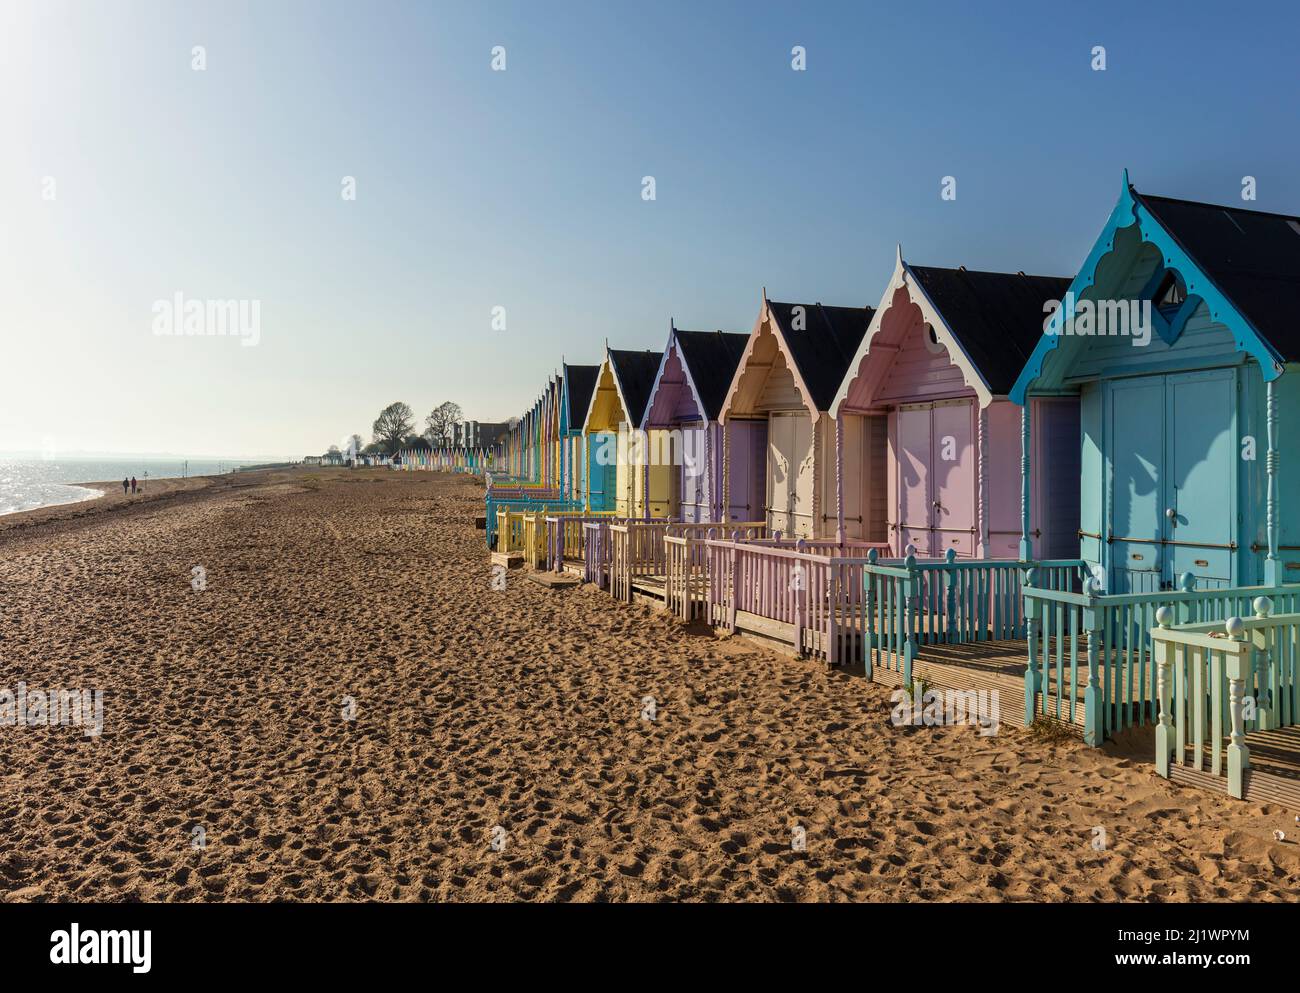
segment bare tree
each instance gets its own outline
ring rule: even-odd
[[[380,444],[387,454],[392,454],[399,450],[403,440],[410,432],[415,424],[412,409],[405,402],[395,402],[384,408],[372,426],[373,437],[376,443]]]
[[[450,448],[455,442],[455,425],[463,419],[463,413],[460,407],[452,402],[443,402],[426,417],[425,423],[426,427],[425,435],[435,448]]]

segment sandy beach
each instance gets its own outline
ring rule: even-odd
[[[523,900],[554,901],[1293,900],[1300,889],[1300,849],[1293,812],[1175,787],[1153,775],[1145,746],[1058,744],[1004,724],[996,738],[961,728],[892,728],[888,690],[864,679],[681,624],[645,606],[622,606],[590,587],[550,592],[511,572],[506,591],[492,591],[482,535],[472,527],[482,485],[466,477],[384,471],[305,470],[220,477],[124,500],[116,496],[0,519],[0,687],[102,689],[105,727],[97,738],[70,727],[0,727],[0,897],[14,901]],[[793,827],[805,830],[806,852],[791,849]],[[192,588],[194,566],[206,570],[206,590]],[[655,721],[642,719],[645,696],[655,698]]]

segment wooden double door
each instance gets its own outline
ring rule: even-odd
[[[1174,588],[1182,573],[1192,573],[1201,589],[1232,585],[1236,555],[1237,485],[1236,411],[1238,370],[1220,369],[1200,372],[1138,377],[1110,382],[1106,429],[1110,456],[1107,467],[1108,528],[1104,543],[1108,557],[1106,584],[1109,593],[1148,592]]]
[[[977,463],[975,450],[976,406],[971,398],[899,406],[894,415],[895,503],[891,530],[899,555],[911,544],[919,557],[941,557],[952,547],[960,557],[973,557],[976,551]]]

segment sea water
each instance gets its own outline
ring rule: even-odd
[[[96,481],[116,481],[133,476],[144,485],[150,480],[188,476],[216,475],[253,462],[205,460],[201,459],[107,457],[103,458],[11,459],[0,457],[0,515],[47,506],[73,503],[101,496],[100,491],[71,484]]]

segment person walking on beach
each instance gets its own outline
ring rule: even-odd
[[[129,488],[129,478],[124,477],[122,485],[123,485],[124,495],[127,495]]]
[[[137,491],[137,481],[136,477],[132,476],[130,482],[131,493],[134,495]]]

